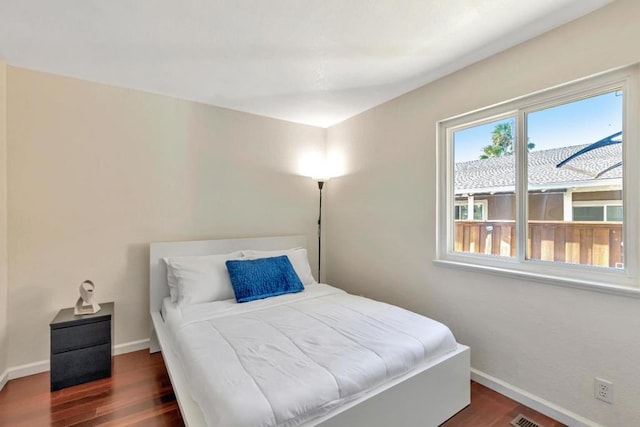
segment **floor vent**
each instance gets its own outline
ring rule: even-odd
[[[541,427],[539,424],[521,414],[509,423],[515,427]]]

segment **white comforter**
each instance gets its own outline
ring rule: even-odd
[[[371,389],[406,373],[425,360],[437,357],[456,348],[456,342],[449,329],[441,323],[394,306],[351,295],[330,286],[317,284],[307,287],[304,292],[241,304],[225,301],[182,310],[180,315],[173,314],[172,327],[178,355],[184,366],[194,400],[200,405],[208,425],[223,427],[294,426],[321,416],[338,406],[359,397]]]

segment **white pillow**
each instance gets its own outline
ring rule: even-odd
[[[169,267],[169,258],[163,258],[164,263],[165,262],[167,274],[167,280],[169,287],[170,291],[171,303],[177,303],[178,299],[178,283],[176,278],[173,272],[173,269]]]
[[[231,253],[215,255],[184,257],[176,257],[164,258],[167,268],[167,278],[171,291],[173,279],[175,289],[171,296],[177,293],[177,305],[181,306],[235,298],[235,296],[225,263],[228,260],[241,258],[242,254],[239,250]]]
[[[294,249],[268,251],[248,250],[243,250],[242,253],[246,259],[252,259],[272,257],[286,255],[289,259],[297,275],[304,286],[317,283],[312,274],[307,255],[307,250],[303,248],[292,248]]]

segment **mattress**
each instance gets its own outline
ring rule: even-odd
[[[303,292],[240,304],[227,300],[178,308],[167,299],[163,303],[162,314],[170,332],[174,347],[185,371],[192,397],[199,405],[209,426],[255,427],[260,426],[294,426],[309,422],[411,371],[423,363],[456,349],[457,344],[450,330],[439,322],[394,306],[352,295],[323,283],[307,286]]]

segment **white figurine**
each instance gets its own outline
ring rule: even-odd
[[[93,314],[99,311],[100,307],[94,300],[94,294],[95,286],[92,281],[86,280],[81,283],[79,290],[80,290],[80,297],[77,301],[74,310],[74,314],[77,315]]]

